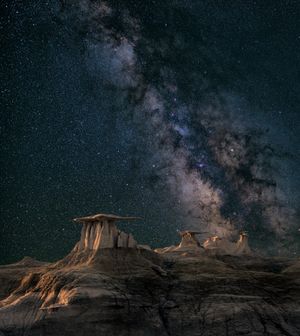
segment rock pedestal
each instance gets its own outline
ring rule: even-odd
[[[115,222],[118,220],[130,220],[137,219],[134,217],[121,217],[112,215],[98,214],[97,215],[79,218],[74,219],[75,222],[83,223],[80,240],[77,246],[77,251],[96,250],[106,248],[136,248],[137,244],[132,235],[123,232],[117,229]]]

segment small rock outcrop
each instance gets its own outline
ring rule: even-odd
[[[198,253],[202,253],[204,250],[200,243],[196,237],[197,234],[201,234],[203,232],[187,230],[185,231],[178,232],[181,237],[181,241],[179,245],[175,246],[170,246],[168,247],[155,249],[155,252],[162,254],[167,253],[185,252]]]
[[[248,235],[246,232],[242,231],[240,234],[239,240],[237,241],[236,246],[236,247],[233,252],[234,252],[234,255],[249,255],[253,254],[253,253],[250,248],[248,242]]]
[[[203,244],[204,249],[210,254],[225,254],[238,256],[243,255],[252,255],[253,253],[250,248],[248,242],[248,235],[246,232],[242,231],[237,242],[232,242],[224,238],[221,238],[217,236],[214,236],[207,238]]]

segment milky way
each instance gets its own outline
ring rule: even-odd
[[[269,238],[285,240],[291,231],[295,234],[297,226],[294,207],[290,204],[283,186],[279,183],[282,168],[293,158],[287,152],[272,144],[266,123],[258,125],[246,115],[251,107],[241,103],[239,95],[226,90],[226,76],[232,71],[230,62],[219,61],[215,53],[222,52],[225,57],[230,57],[216,44],[214,48],[201,34],[201,17],[197,18],[188,8],[181,7],[179,2],[167,6],[150,3],[149,17],[145,16],[145,7],[131,4],[123,6],[119,3],[82,1],[78,3],[75,14],[82,28],[81,32],[86,44],[86,56],[88,68],[91,74],[100,73],[106,84],[114,86],[120,93],[116,99],[120,99],[131,119],[131,127],[139,127],[141,134],[140,142],[147,149],[147,159],[140,168],[149,175],[149,184],[158,183],[163,188],[168,188],[171,197],[177,201],[186,227],[202,228],[214,234],[231,237],[243,228],[270,243]],[[154,168],[149,171],[146,166]]]
[[[66,222],[70,218],[101,211],[113,212],[123,215],[140,215],[145,219],[134,227],[127,225],[140,241],[155,246],[175,243],[177,229],[194,228],[234,239],[241,229],[248,230],[253,247],[265,252],[295,254],[299,245],[299,144],[297,136],[299,131],[297,64],[300,38],[297,27],[298,3],[290,1],[279,1],[272,5],[238,2],[233,6],[225,2],[199,1],[169,1],[165,4],[154,1],[99,1],[77,0],[23,6],[15,2],[8,4],[6,54],[6,79],[3,94],[14,109],[3,129],[3,227],[2,234],[13,242],[3,260],[13,260],[26,253],[43,258],[59,258],[76,240],[79,229]]]

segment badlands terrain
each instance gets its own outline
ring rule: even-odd
[[[100,214],[76,219],[82,226],[81,238],[69,255],[56,263],[46,263],[37,261],[28,257],[14,264],[0,266],[0,335],[11,336],[17,335],[40,336],[67,336],[111,335],[126,336],[213,335],[277,335],[300,336],[300,259],[272,258],[263,258],[252,253],[248,245],[246,233],[242,233],[237,243],[221,243],[215,238],[200,244],[196,237],[197,233],[192,231],[181,232],[181,243],[170,247],[154,250],[138,244],[131,235],[118,230],[114,222],[125,219],[117,216]]]

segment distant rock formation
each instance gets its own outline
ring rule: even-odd
[[[170,246],[168,247],[155,249],[155,252],[162,254],[166,253],[181,252],[185,252],[202,253],[204,250],[200,243],[196,237],[197,234],[201,234],[203,232],[186,230],[187,231],[178,232],[181,237],[181,241],[179,245],[175,246]]]
[[[247,255],[249,256],[253,254],[249,246],[248,241],[248,236],[246,232],[242,231],[240,234],[239,240],[236,242],[232,242],[227,239],[216,236],[211,236],[205,240],[202,246],[196,236],[196,235],[206,233],[205,232],[186,230],[179,233],[181,240],[180,244],[162,248],[158,248],[154,250],[156,252],[160,254],[167,254],[172,255],[172,254],[185,256],[191,254],[202,254],[204,253],[208,255],[232,255],[236,256]]]
[[[234,255],[249,255],[253,254],[253,253],[250,248],[248,242],[248,235],[246,232],[242,231],[240,234],[240,236],[238,242],[236,243],[236,247],[234,251]]]
[[[240,234],[239,240],[235,243],[228,240],[227,239],[216,236],[209,237],[203,244],[203,246],[207,252],[214,254],[224,254],[240,256],[241,255],[252,255],[253,253],[250,248],[248,242],[248,235],[246,232],[242,231]]]

